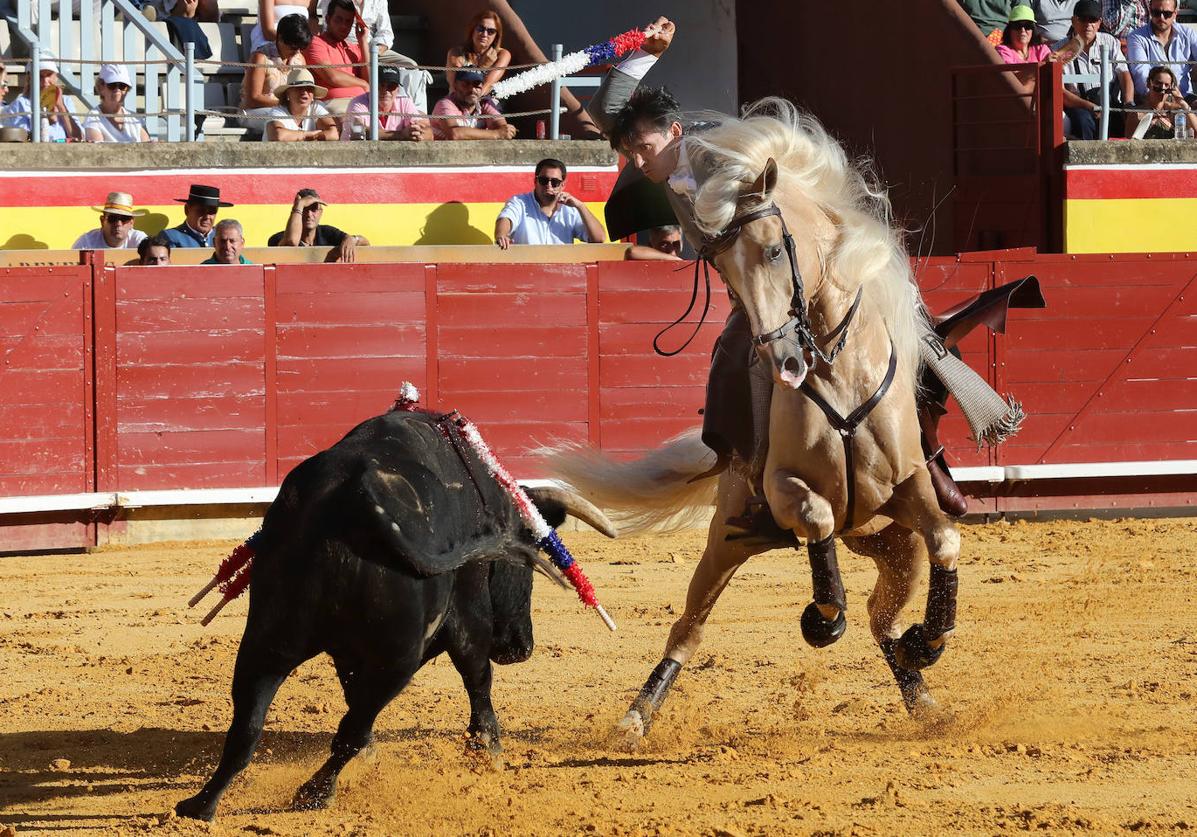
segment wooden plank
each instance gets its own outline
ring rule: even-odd
[[[675,418],[696,417],[705,402],[705,386],[692,385],[688,386],[657,386],[604,388],[602,392],[601,419],[605,421],[617,421],[636,418]]]
[[[472,293],[490,294],[498,292],[573,293],[584,294],[586,290],[586,266],[581,264],[457,263],[442,263],[437,265],[438,285],[441,294]]]
[[[445,325],[439,329],[439,350],[447,357],[467,358],[538,357],[571,357],[583,362],[587,355],[587,332],[585,328],[559,326],[551,324],[532,323],[525,327],[508,329],[488,327]]]
[[[515,392],[504,389],[457,391],[450,406],[475,422],[505,422],[523,420],[532,420],[548,422],[572,422],[587,421],[589,416],[585,389],[574,388]]]
[[[423,266],[419,264],[378,264],[354,263],[331,266],[324,264],[292,264],[279,271],[279,297],[300,294],[328,294],[331,289],[350,294],[368,294],[402,292],[423,293]]]
[[[184,487],[191,488],[232,488],[261,486],[264,478],[263,462],[257,461],[207,462],[201,461],[155,464],[123,462],[119,465],[117,478],[120,490],[146,490]]]
[[[121,333],[173,330],[181,331],[196,330],[216,330],[261,329],[263,313],[261,294],[255,297],[214,298],[166,300],[129,300],[117,304],[117,320]]]
[[[28,302],[17,302],[0,304],[0,335],[9,338],[21,338],[33,333],[36,328],[38,334],[71,337],[79,337],[82,314],[76,307],[69,304],[70,300],[58,299],[44,299]],[[68,294],[68,290],[61,293]]]
[[[348,357],[355,356],[423,356],[425,340],[425,327],[423,323],[392,323],[350,326],[346,325],[282,324],[276,329],[277,353],[279,359]]]
[[[603,359],[600,381],[602,388],[628,386],[638,387],[654,386],[705,385],[709,372],[707,364],[699,362],[679,363],[677,358],[664,358],[653,356],[608,356]]]
[[[335,358],[315,360],[278,359],[278,384],[280,393],[298,391],[310,392],[385,388],[396,394],[402,381],[413,380],[424,372],[424,359],[420,357],[385,357],[381,358]]]
[[[280,294],[277,299],[277,318],[280,325],[293,323],[337,325],[341,327],[421,322],[424,318],[424,295],[418,291],[396,291],[381,293],[330,292],[322,293]]]
[[[239,266],[176,266],[146,270],[136,267],[116,267],[117,302],[152,301],[180,303],[189,300],[220,300],[236,298],[261,299],[261,265]]]
[[[543,358],[497,358],[461,359],[442,356],[439,361],[441,384],[440,401],[449,408],[453,405],[455,394],[485,388],[493,388],[498,385],[511,392],[561,390],[576,387],[584,381],[585,367],[579,368],[578,361]]]
[[[262,330],[238,328],[206,330],[166,330],[146,332],[122,332],[118,339],[117,350],[121,365],[155,366],[200,365],[232,361],[260,363],[263,359]]]
[[[263,454],[263,441],[260,427],[205,431],[181,431],[172,429],[164,432],[126,432],[121,434],[120,442],[122,461],[128,464],[145,465],[196,462],[260,461]]]
[[[659,323],[603,323],[599,328],[599,345],[602,356],[615,355],[655,356],[653,349],[653,339],[663,330]],[[724,322],[708,320],[684,351],[676,357],[678,363],[709,362],[713,347],[724,327]],[[661,338],[666,350],[685,342],[693,332],[693,324],[688,323],[680,326]]]
[[[584,327],[586,320],[586,296],[580,293],[528,294],[497,293],[493,294],[453,294],[440,291],[437,298],[440,322],[444,325],[502,328],[520,328],[532,324],[550,324],[559,326]]]
[[[118,398],[164,398],[217,397],[233,393],[260,396],[264,393],[263,370],[260,362],[254,363],[232,361],[225,363],[215,363],[198,366],[121,366],[117,371]]]
[[[654,290],[603,290],[600,294],[600,308],[604,323],[652,323],[669,324],[681,317],[686,311],[690,296],[690,291]],[[725,294],[717,294],[713,288],[710,310],[706,314],[707,321],[723,323],[731,309]],[[698,300],[682,322],[687,323],[696,323],[703,317],[704,301],[701,288]]]
[[[263,427],[265,419],[265,405],[263,396],[259,394],[230,393],[211,396],[174,398],[170,399],[139,396],[125,396],[121,398],[118,420],[118,432],[123,433],[179,431],[206,431]]]

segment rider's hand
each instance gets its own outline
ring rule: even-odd
[[[658,56],[664,53],[669,47],[677,28],[673,22],[662,16],[658,18],[645,28],[646,39],[642,48],[647,53]]]

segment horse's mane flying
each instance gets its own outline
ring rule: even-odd
[[[787,201],[814,202],[836,226],[838,236],[828,251],[819,253],[829,281],[847,291],[862,285],[883,312],[900,361],[912,370],[918,366],[918,340],[927,324],[899,229],[894,228],[888,195],[867,159],[851,160],[816,118],[783,99],[770,97],[746,106],[740,118],[710,113],[699,115],[705,129],[687,135],[685,147],[692,166],[701,173],[694,203],[697,225],[711,235],[723,229],[745,205],[740,201],[772,157],[780,170],[774,199],[784,211]]]

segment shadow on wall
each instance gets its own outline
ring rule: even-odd
[[[164,214],[152,212],[134,219],[134,228],[139,231],[143,232],[148,236],[152,236],[165,229],[169,223],[168,217]]]
[[[7,241],[0,245],[0,249],[7,250],[40,250],[49,249],[48,244],[38,240],[27,234],[14,234]]]
[[[425,224],[421,229],[419,238],[415,241],[415,245],[482,244],[492,244],[491,236],[470,224],[469,209],[463,202],[453,201],[440,205],[427,216]]]

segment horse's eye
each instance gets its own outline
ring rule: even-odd
[[[767,258],[771,261],[777,261],[781,256],[783,252],[783,248],[779,245],[774,245],[766,249]]]

